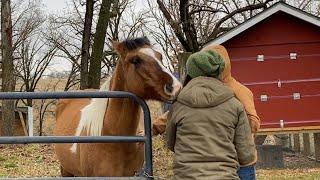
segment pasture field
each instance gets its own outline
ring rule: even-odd
[[[52,145],[0,145],[0,178],[9,177],[52,177],[59,176],[59,164],[55,157]],[[286,168],[273,170],[269,169],[258,169],[257,172],[258,180],[294,180],[298,179],[311,180],[320,180],[320,163],[308,159],[299,154],[285,153],[285,164]],[[156,179],[170,179],[172,176],[172,153],[167,150],[164,145],[163,137],[159,136],[154,138],[153,148],[154,158],[154,170]]]
[[[46,144],[44,145],[0,145],[0,178],[9,177],[55,177],[60,175],[59,168],[59,163],[56,158],[53,147],[54,146]],[[257,169],[257,176],[259,180],[294,180],[298,179],[313,180],[320,180],[320,163],[309,159],[301,155],[288,152],[285,152],[285,169]],[[154,167],[155,179],[170,179],[172,176],[172,153],[166,149],[162,135],[156,137],[154,137],[153,145]],[[54,113],[55,106],[54,104],[48,108],[48,111],[45,116],[43,131],[43,135],[50,135],[55,124]],[[40,83],[39,91],[52,91],[48,87],[55,85],[55,91],[61,90],[63,85],[63,81],[60,85],[60,80],[52,81],[54,80],[45,80]],[[34,130],[35,134],[38,134],[39,126],[39,121],[38,108],[41,102],[39,101],[34,101]],[[151,115],[153,119],[159,115],[160,111],[160,104],[156,102],[148,102],[151,111]]]

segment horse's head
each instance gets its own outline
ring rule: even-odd
[[[126,90],[132,92],[144,99],[167,100],[172,99],[182,87],[181,83],[163,66],[161,62],[162,58],[161,54],[153,49],[148,39],[146,38],[138,38],[136,39],[128,40],[121,42],[113,42],[113,47],[116,52],[120,56],[119,65],[122,69],[125,87]]]

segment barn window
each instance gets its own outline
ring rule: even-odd
[[[290,53],[290,59],[294,60],[297,59],[297,53]]]
[[[258,55],[257,58],[258,63],[259,62],[263,62],[264,60],[264,55]]]
[[[268,96],[266,95],[261,95],[260,98],[262,102],[266,102],[268,100]]]
[[[295,100],[299,100],[301,97],[300,93],[293,93],[293,99]]]

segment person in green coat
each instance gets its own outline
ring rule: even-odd
[[[206,179],[214,180],[239,179],[237,172],[240,167],[248,167],[255,164],[257,160],[257,154],[248,119],[243,106],[235,97],[234,93],[225,85],[219,80],[219,76],[224,69],[224,62],[220,55],[212,51],[193,53],[187,60],[187,76],[184,87],[177,97],[168,116],[168,120],[166,128],[166,142],[169,149],[174,152],[173,169],[174,175],[174,179],[195,179],[199,180]],[[252,179],[255,179],[255,172]]]

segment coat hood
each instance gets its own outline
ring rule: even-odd
[[[205,46],[201,51],[205,51],[210,50],[215,52],[219,54],[223,58],[225,65],[224,69],[220,76],[220,79],[224,82],[230,81],[232,77],[231,74],[231,65],[230,58],[227,51],[223,46],[219,45],[207,45],[209,46]]]
[[[186,87],[184,87],[178,96],[177,101],[187,106],[196,108],[213,107],[219,105],[233,97],[234,97],[234,95],[232,91],[220,81],[217,79],[209,77],[198,77],[193,79],[188,83]]]

